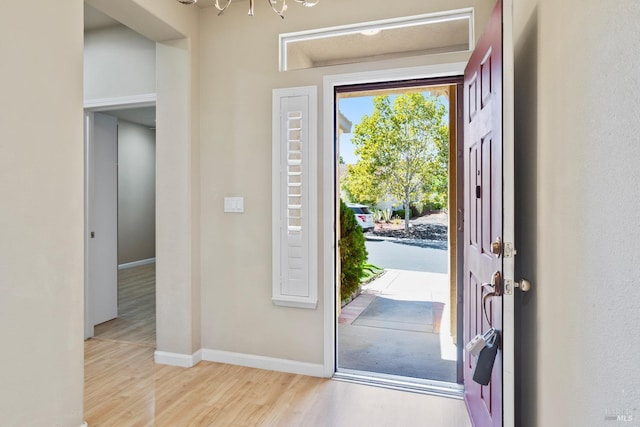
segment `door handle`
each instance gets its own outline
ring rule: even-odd
[[[504,288],[503,285],[502,275],[500,271],[497,271],[492,274],[491,283],[483,283],[482,285],[483,289],[488,289],[490,292],[484,295],[487,296],[502,296]]]
[[[523,292],[528,292],[531,290],[532,286],[531,282],[526,279],[522,279],[519,281],[515,281],[507,280],[505,286],[505,291],[507,295],[513,295],[513,288],[518,288]]]
[[[523,292],[527,292],[531,290],[531,282],[525,279],[521,279],[520,281],[515,281],[514,284],[515,288],[519,288]]]
[[[496,296],[503,296],[503,281],[501,271],[497,271],[492,274],[491,283],[483,283],[482,285],[483,291],[488,288],[489,292],[483,294],[482,301],[482,310],[489,326],[493,327],[492,323],[489,317],[486,307],[486,301],[490,298]]]
[[[491,253],[495,255],[496,257],[500,257],[502,255],[503,251],[503,243],[500,237],[498,236],[495,241],[491,243]]]

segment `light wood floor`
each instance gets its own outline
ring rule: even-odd
[[[149,265],[120,271],[119,318],[96,327],[96,338],[85,341],[85,419],[91,427],[165,426],[169,427],[196,426],[263,426],[382,427],[391,426],[470,427],[463,401],[449,399],[337,381],[208,362],[202,362],[189,369],[154,364],[153,357],[155,346],[155,265]]]
[[[365,427],[390,426],[470,427],[463,401],[385,389],[337,381],[208,362],[201,362],[193,368],[181,368],[153,364],[153,348],[134,344],[110,341],[90,340],[85,343],[85,419],[90,427],[107,426],[298,426]]]
[[[155,263],[126,269],[118,271],[118,318],[95,326],[95,339],[130,342],[155,348],[156,342],[155,287]]]

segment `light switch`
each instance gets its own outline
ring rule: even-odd
[[[224,197],[224,213],[244,213],[244,197]]]

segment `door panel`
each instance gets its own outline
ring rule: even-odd
[[[117,118],[96,112],[93,116],[93,131],[89,135],[89,144],[92,154],[92,182],[89,189],[91,193],[89,209],[89,233],[93,233],[94,238],[89,237],[88,254],[88,282],[89,321],[91,327],[117,317]]]
[[[465,343],[478,334],[484,333],[492,326],[499,330],[504,340],[503,317],[503,296],[494,296],[487,298],[483,308],[484,295],[491,290],[489,285],[495,272],[503,273],[503,255],[492,253],[492,245],[498,237],[504,242],[503,215],[503,179],[510,179],[503,175],[503,109],[502,2],[498,1],[486,29],[470,59],[465,71],[464,146],[465,200],[465,230],[464,245],[465,249],[464,298],[464,339]],[[503,348],[499,349],[488,386],[481,386],[472,380],[476,359],[464,351],[464,373],[465,399],[474,426],[502,426],[504,421],[509,424],[503,417]]]

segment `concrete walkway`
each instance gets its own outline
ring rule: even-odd
[[[338,369],[356,370],[424,379],[452,382],[456,382],[456,348],[452,341],[450,329],[450,308],[448,274],[389,269],[379,278],[364,287],[362,294],[344,308],[339,319],[338,336]]]

